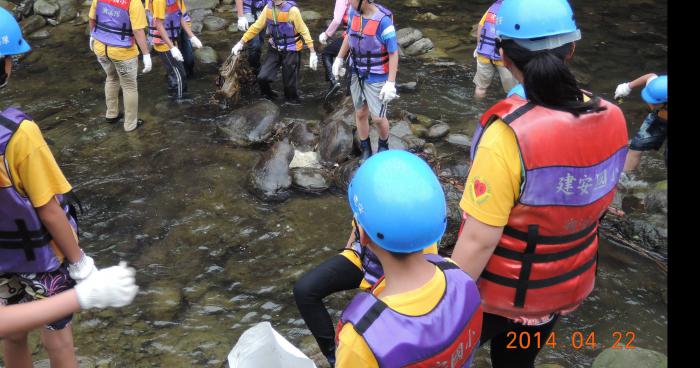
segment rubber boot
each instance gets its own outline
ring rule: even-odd
[[[372,156],[372,148],[371,146],[369,137],[366,139],[361,141],[360,144],[361,153],[360,158],[360,164],[364,163],[368,158]]]
[[[262,96],[267,99],[272,100],[274,101],[278,96],[278,94],[273,91],[270,86],[269,82],[265,81],[259,79],[258,82]]]
[[[389,150],[388,139],[384,140],[380,138],[379,138],[378,142],[378,146],[377,153]]]
[[[334,56],[326,54],[322,54],[322,60],[325,68],[326,74],[326,78],[329,82],[330,86],[323,100],[326,101],[330,98],[337,92],[341,89],[341,85],[334,76],[332,72],[332,67],[334,60]]]

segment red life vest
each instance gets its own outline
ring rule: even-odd
[[[518,141],[524,172],[520,195],[512,210],[503,234],[478,283],[485,312],[496,314],[510,318],[524,317],[536,318],[576,308],[593,290],[597,265],[598,233],[599,220],[611,202],[626,158],[628,137],[624,116],[618,107],[604,100],[600,103],[606,110],[587,113],[576,117],[572,114],[538,106],[514,95],[494,105],[482,116],[472,145],[476,146],[480,137],[492,122],[500,118],[512,128]]]

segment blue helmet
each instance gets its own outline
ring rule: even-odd
[[[353,213],[356,220],[369,236],[373,242],[385,250],[397,253],[409,253],[419,251],[439,241],[444,233],[447,224],[445,195],[438,179],[428,164],[416,155],[400,150],[389,150],[374,155],[364,162],[356,172],[348,188],[348,199]]]
[[[581,39],[581,34],[575,22],[573,11],[567,0],[504,0],[497,14],[496,29],[497,36],[503,39],[512,39],[523,48],[533,51],[552,49],[577,40]]]
[[[514,94],[518,95],[519,96],[524,99],[526,99],[526,96],[523,84],[518,84],[512,88],[507,94],[507,97],[509,97]]]
[[[668,79],[667,75],[663,75],[656,77],[647,83],[646,87],[642,90],[641,95],[645,102],[652,104],[660,104],[668,102]]]
[[[5,9],[0,7],[0,57],[3,56],[26,53],[32,49],[24,39],[19,25],[12,14]]]

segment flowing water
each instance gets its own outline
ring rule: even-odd
[[[295,195],[281,204],[262,203],[246,190],[247,176],[261,151],[234,147],[217,134],[215,122],[225,111],[211,101],[214,74],[201,74],[189,82],[190,101],[175,104],[166,97],[162,63],[155,58],[153,72],[139,76],[140,115],[148,124],[132,133],[104,123],[103,72],[88,48],[83,26],[64,24],[55,28],[48,40],[30,42],[35,49],[13,77],[10,87],[0,91],[0,106],[19,105],[38,121],[61,167],[83,202],[85,212],[80,218],[82,247],[103,267],[125,260],[135,267],[141,291],[130,308],[81,313],[73,320],[78,355],[90,357],[103,367],[158,367],[221,366],[228,352],[243,331],[261,321],[268,321],[294,344],[313,354],[314,342],[297,311],[291,291],[297,277],[342,248],[349,231],[350,212],[343,194],[327,193],[319,196]],[[613,346],[620,331],[622,346],[635,334],[632,345],[667,352],[666,278],[656,264],[628,250],[602,242],[597,285],[592,295],[576,313],[562,319],[556,328],[557,346],[544,348],[537,362],[557,363],[565,367],[588,367],[602,348]],[[427,9],[405,7],[397,0],[382,2],[395,11],[397,27],[412,26],[419,28],[448,54],[441,64],[416,60],[401,62],[398,82],[418,81],[418,92],[403,94],[393,106],[449,122],[452,132],[471,133],[479,114],[503,95],[496,80],[484,102],[472,102],[474,65],[471,55],[474,45],[469,32],[488,6],[488,1],[423,0]],[[583,87],[610,99],[617,84],[651,71],[663,73],[666,69],[666,2],[657,0],[591,1],[574,1],[575,13],[584,38],[577,46],[573,66]],[[323,112],[319,102],[326,88],[321,71],[313,73],[305,65],[302,70],[303,107],[282,106],[282,117],[321,120]],[[637,131],[646,110],[637,90],[622,105],[632,135]],[[645,155],[642,178],[652,183],[666,178],[661,152]],[[240,35],[223,32],[201,34],[201,40],[224,56]],[[330,17],[331,0],[300,1],[302,6]],[[353,294],[344,293],[327,298],[330,308],[337,315]],[[427,10],[441,17],[439,23],[413,20]],[[580,337],[587,338],[594,332],[598,344],[577,349]],[[487,350],[480,350],[475,366],[489,367]],[[309,23],[315,39],[323,24]],[[34,359],[45,359],[46,353],[37,345]],[[233,22],[229,6],[222,16]],[[438,150],[450,151],[448,145],[438,145]]]

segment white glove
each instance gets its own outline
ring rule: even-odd
[[[192,47],[199,49],[203,47],[203,45],[201,41],[195,36],[192,36],[190,39],[191,44],[192,42]]]
[[[243,32],[247,30],[249,26],[249,24],[247,18],[244,16],[240,16],[242,17],[238,17],[237,26],[239,31]]]
[[[332,73],[336,78],[340,78],[341,74],[341,68],[342,70],[344,64],[344,60],[342,58],[336,57],[332,66]]]
[[[69,264],[68,267],[69,274],[72,279],[79,283],[89,277],[93,273],[98,271],[94,264],[94,260],[88,256],[81,250],[81,257],[78,262]]]
[[[152,63],[151,59],[150,54],[146,54],[144,55],[143,56],[143,61],[144,67],[142,71],[143,74],[150,72],[152,68]]]
[[[382,101],[382,103],[386,104],[388,103],[392,100],[398,97],[399,97],[396,92],[395,82],[393,82],[387,81],[382,88],[380,92],[379,97]]]
[[[477,58],[478,55],[476,47],[473,52],[473,58]]]
[[[319,41],[322,45],[326,45],[327,43],[328,37],[324,30],[319,36]]]
[[[170,50],[171,55],[173,56],[175,60],[182,62],[184,62],[184,58],[177,46],[173,46]]]
[[[93,43],[94,39],[92,35],[90,35],[89,44],[89,46],[90,50],[94,52],[94,50]]]
[[[231,53],[236,56],[239,54],[243,47],[244,46],[242,42],[239,41],[236,45],[232,48]]]
[[[121,261],[118,266],[113,266],[96,272],[79,284],[75,286],[78,301],[82,309],[113,307],[121,307],[130,304],[133,300],[138,291],[138,287],[135,283],[135,269],[126,266],[126,262]]]
[[[313,70],[317,70],[317,66],[318,62],[317,54],[315,52],[311,52],[310,55],[309,67]]]
[[[614,98],[615,99],[628,96],[631,92],[632,91],[629,85],[629,83],[623,83],[618,85],[615,91]]]

